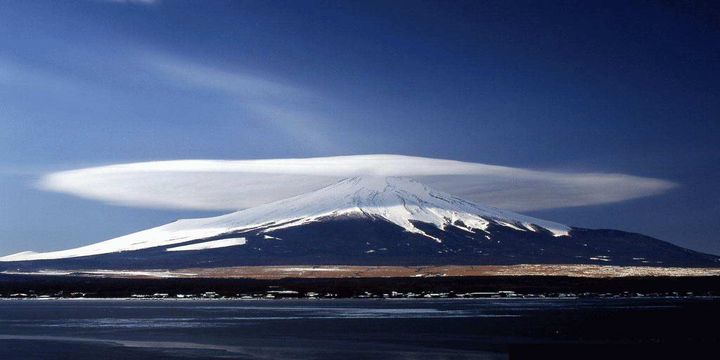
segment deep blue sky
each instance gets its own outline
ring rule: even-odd
[[[720,12],[708,5],[649,2],[566,2],[290,1],[284,2],[162,1],[153,3],[101,1],[1,1],[0,6],[0,255],[23,250],[54,250],[95,242],[180,218],[212,214],[119,207],[38,190],[32,184],[43,174],[54,170],[130,161],[193,158],[243,159],[377,153],[393,153],[453,159],[538,169],[618,172],[676,181],[681,186],[663,195],[610,205],[537,212],[530,214],[576,226],[619,229],[640,232],[698,250],[720,254]]]

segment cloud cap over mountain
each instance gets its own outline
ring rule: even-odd
[[[327,186],[345,178],[358,176],[411,177],[438,189],[478,203],[518,211],[584,206],[616,202],[659,194],[677,185],[665,180],[612,173],[571,173],[535,170],[467,162],[398,155],[355,155],[345,156],[288,159],[234,160],[171,160],[120,164],[56,172],[44,176],[39,183],[40,188],[124,206],[181,209],[216,210],[239,210],[298,195]]]

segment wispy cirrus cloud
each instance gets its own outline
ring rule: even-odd
[[[118,98],[124,96],[136,96],[135,89],[159,92],[171,87],[187,92],[187,96],[201,96],[204,106],[220,103],[218,112],[224,114],[226,120],[241,128],[248,123],[261,131],[259,136],[295,145],[299,149],[304,149],[316,152],[337,152],[337,136],[333,136],[330,118],[332,100],[306,88],[277,79],[269,75],[239,69],[208,65],[172,55],[154,53],[136,49],[127,51],[127,57],[116,58],[113,66],[120,66],[135,77],[123,77],[106,70],[101,77],[94,73],[73,73],[69,75],[51,66],[36,66],[0,57],[0,87],[12,88],[15,93],[22,91],[32,96],[46,96],[52,99],[85,107],[99,102],[87,102],[88,98],[100,99],[102,103],[124,105]],[[106,62],[89,59],[101,69],[108,69]]]
[[[324,124],[323,107],[329,103],[328,99],[305,88],[274,79],[266,75],[260,75],[247,71],[220,68],[165,55],[145,53],[142,57],[142,63],[149,69],[179,87],[207,92],[230,100],[237,106],[249,112],[258,120],[289,137],[302,140],[303,144],[311,149],[328,151],[333,149],[334,141],[325,129]]]
[[[393,155],[357,155],[351,156],[291,159],[245,160],[183,160],[131,163],[97,167],[51,173],[43,178],[39,185],[42,189],[65,193],[119,205],[158,208],[218,210],[235,210],[256,206],[318,189],[348,177],[359,176],[398,176],[415,178],[435,188],[482,204],[520,211],[583,206],[611,203],[660,194],[677,185],[665,180],[621,174],[595,173],[563,173],[439,159]]]
[[[292,99],[310,97],[311,93],[298,87],[271,80],[265,77],[241,71],[222,69],[218,67],[201,64],[172,56],[156,54],[143,54],[142,59],[144,64],[168,76],[172,79],[185,84],[222,92],[230,95],[259,100],[279,99],[288,96]]]

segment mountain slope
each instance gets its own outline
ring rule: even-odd
[[[363,177],[346,179],[330,186],[295,197],[217,217],[184,220],[76,249],[44,253],[25,252],[0,258],[7,268],[29,268],[42,267],[67,268],[166,268],[285,264],[337,264],[382,265],[559,263],[578,263],[671,266],[712,266],[718,264],[717,257],[687,250],[649,237],[617,231],[576,229],[564,225],[472,203],[406,178]]]

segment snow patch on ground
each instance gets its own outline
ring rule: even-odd
[[[245,238],[241,237],[242,238],[232,238],[198,243],[170,248],[166,249],[166,251],[191,251],[211,249],[227,247],[234,246],[243,245],[247,242]]]

